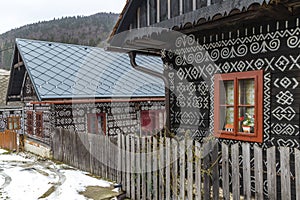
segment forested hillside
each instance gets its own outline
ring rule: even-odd
[[[82,16],[66,17],[58,19],[54,19],[50,21],[45,21],[27,25],[10,31],[0,35],[0,68],[4,68],[8,69],[10,65],[14,46],[15,38],[21,38],[43,40],[57,42],[69,43],[76,44],[92,46],[101,46],[101,42],[106,40],[114,25],[118,17],[118,14],[108,13],[99,13],[94,15],[88,16]]]

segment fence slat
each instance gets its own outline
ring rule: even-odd
[[[141,145],[142,143],[141,150],[141,157],[142,161],[141,159],[142,168],[141,172],[142,180],[142,199],[145,200],[147,196],[147,195],[146,191],[147,193],[146,187],[147,189],[146,174],[146,138],[144,137],[140,138],[142,139]]]
[[[121,154],[122,153],[121,138],[122,140],[121,134],[118,134],[118,139],[117,143],[118,147],[118,153],[117,157],[118,161],[117,168],[117,183],[121,184],[122,177],[121,176],[122,157]]]
[[[165,195],[166,193],[166,198],[164,199],[168,200],[171,199],[171,192],[170,187],[171,183],[170,176],[171,178],[170,167],[171,163],[171,159],[170,155],[171,157],[170,150],[171,152],[170,138],[166,138],[166,148],[165,146],[166,152],[166,160],[165,164],[166,168],[165,173],[166,173],[165,178],[166,176],[166,184],[165,191],[166,189]]]
[[[153,154],[151,146],[152,146],[152,142],[151,138],[148,138],[147,141],[147,197],[148,199],[152,199],[152,183],[153,185],[152,180],[152,164],[153,166],[152,156]]]
[[[295,170],[296,168],[295,172],[296,182],[295,180],[296,188],[296,200],[300,200],[300,150],[299,150],[295,148]]]
[[[250,162],[250,144],[248,143],[244,143],[242,144],[243,164],[243,183],[244,199],[248,200],[249,199],[251,198],[251,184],[248,183],[251,183]]]
[[[212,163],[211,162],[211,157],[210,159],[211,153],[211,142],[208,142],[203,144],[203,166],[204,170],[203,181],[203,185],[204,199],[209,199],[211,194],[211,178],[209,173],[208,173],[210,169]]]
[[[235,144],[231,146],[232,164],[232,187],[233,199],[235,200],[239,200],[240,198],[240,187],[239,170],[239,144]]]
[[[159,199],[165,199],[164,196],[165,181],[164,178],[165,177],[164,172],[165,167],[164,166],[164,158],[165,160],[164,153],[164,138],[161,134],[161,136],[159,140]]]
[[[180,195],[180,199],[185,199],[185,168],[186,170],[185,165],[185,140],[184,138],[181,142],[180,140],[180,161],[179,165],[180,169],[180,192],[179,190]]]
[[[171,141],[172,145],[172,161],[173,159],[172,168],[172,191],[173,199],[178,199],[178,142],[174,139]]]
[[[135,191],[136,191],[135,188],[135,174],[136,176],[135,171],[136,169],[135,168],[136,166],[134,165],[135,161],[135,138],[133,137],[129,138],[131,139],[131,153],[130,151],[131,157],[130,155],[131,159],[131,183],[130,181],[131,187],[131,199],[135,200],[135,199],[139,199],[137,198],[136,198]]]
[[[276,200],[277,198],[277,194],[276,177],[276,151],[275,147],[270,147],[272,148],[267,149],[267,173],[268,191],[268,198],[271,200]]]
[[[154,136],[153,139],[153,198],[154,200],[158,200],[158,175],[159,171],[158,164],[158,153],[157,144],[157,140]]]
[[[218,200],[219,198],[219,192],[220,188],[219,183],[219,162],[218,153],[219,149],[218,146],[218,142],[216,141],[211,142],[213,143],[212,160],[212,165],[213,163],[212,170],[212,174],[213,192],[213,198],[214,200]]]
[[[126,183],[126,138],[124,134],[121,135],[122,140],[121,145],[122,143],[122,156],[121,154],[122,160],[122,172],[121,170],[122,176],[122,189],[127,190],[125,189],[126,185],[125,187]]]
[[[290,154],[290,149],[287,147],[280,147],[280,161],[281,179],[281,198],[284,199],[291,199],[291,194],[290,175],[290,164],[289,166],[290,161],[290,157],[289,152]]]
[[[255,163],[254,161],[255,171],[255,191],[256,191],[255,195],[255,199],[263,199],[263,166],[262,153],[262,149],[256,145],[254,145],[254,157]]]
[[[126,196],[129,197],[130,197],[130,191],[131,187],[130,182],[131,181],[130,176],[131,168],[130,147],[130,140],[129,135],[126,135],[126,157],[125,155],[126,161]]]
[[[193,162],[194,164],[193,157],[193,139],[189,138],[188,140],[187,138],[187,195],[188,199],[193,199]]]
[[[145,160],[144,153],[141,153],[144,151],[145,143],[145,138],[141,137],[142,147],[140,145],[140,139],[138,136],[136,139],[136,152],[135,150],[136,163],[136,199],[142,199],[147,195],[144,193],[145,187],[146,189],[145,183],[144,174]],[[141,183],[141,179],[142,177],[142,181]],[[140,187],[141,185],[142,187],[142,188]],[[142,197],[141,195],[142,192]]]
[[[225,200],[229,200],[230,199],[229,184],[229,159],[228,146],[226,144],[222,143],[222,179],[223,193],[223,197]]]
[[[202,188],[201,177],[201,144],[199,142],[195,142],[195,182],[196,192],[195,199],[200,200],[202,199],[201,188]]]

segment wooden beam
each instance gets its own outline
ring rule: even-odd
[[[24,62],[22,61],[20,61],[14,65],[14,68],[18,68],[24,65]]]

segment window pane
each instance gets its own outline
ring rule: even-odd
[[[243,80],[239,80],[239,104],[242,105],[254,105],[255,103],[255,88],[254,79],[241,79]]]
[[[234,130],[234,108],[232,107],[220,107],[220,120],[219,129],[231,132],[235,131]]]
[[[252,133],[254,133],[255,127],[254,119],[255,119],[254,111],[254,107],[240,107],[239,110],[239,132]]]
[[[234,103],[234,81],[232,80],[228,81],[222,81],[220,82],[221,86],[220,93],[220,104],[223,105],[233,105]],[[222,85],[223,83],[224,87],[223,89]]]

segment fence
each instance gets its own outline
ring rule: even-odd
[[[17,142],[17,133],[14,132],[9,130],[5,130],[4,132],[0,132],[0,148],[2,148],[12,150],[16,150],[18,149]]]
[[[53,154],[56,159],[92,173],[122,184],[123,189],[130,199],[240,199],[242,195],[244,199],[254,198],[259,199],[300,199],[300,150],[285,147],[264,149],[246,143],[231,145],[222,144],[212,141],[202,144],[195,142],[188,138],[178,140],[165,137],[145,137],[139,138],[132,136],[119,135],[117,139],[98,135],[86,134],[77,134],[63,130],[57,130],[53,136]]]

